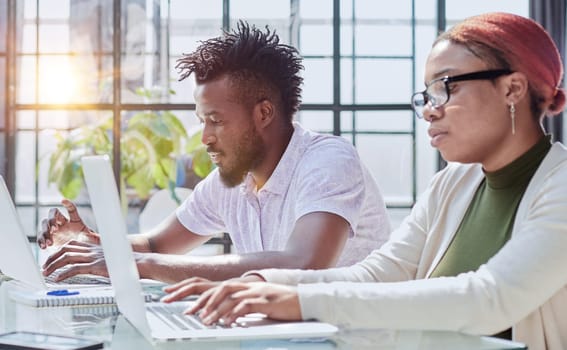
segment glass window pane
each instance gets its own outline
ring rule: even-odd
[[[38,150],[39,154],[38,175],[38,201],[41,203],[58,203],[61,199],[66,197],[59,188],[64,186],[68,186],[69,182],[64,180],[63,173],[68,166],[68,172],[72,166],[71,158],[75,160],[74,165],[79,166],[80,151],[78,147],[66,148],[63,144],[63,140],[67,139],[71,139],[70,133],[66,131],[58,131],[50,129],[46,129],[41,131],[38,136]],[[86,191],[83,187],[78,197],[69,196],[71,200],[80,203],[84,200],[84,194]],[[54,182],[49,183],[48,178],[50,170],[57,174],[54,178]],[[58,162],[54,161],[52,164],[53,154],[57,151],[61,156]],[[82,181],[77,175],[70,178],[76,181]]]
[[[111,64],[108,72],[103,70],[99,72],[99,63],[103,66],[108,66],[110,58],[104,58],[99,62],[95,62],[97,57],[89,55],[85,55],[59,56],[41,56],[39,64],[39,74],[38,78],[39,88],[39,103],[87,103],[106,102],[112,99],[112,83]]]
[[[39,103],[69,103],[76,100],[77,87],[78,83],[76,80],[77,76],[73,71],[72,60],[69,56],[44,56],[40,57],[38,82],[39,80]]]
[[[320,0],[316,1],[308,0],[299,0],[299,13],[302,19],[320,19],[331,20],[333,17],[333,4],[332,0]]]
[[[434,21],[436,20],[437,16],[437,8],[438,0],[421,0],[414,2],[415,6],[415,12],[416,18],[423,22],[425,19],[429,25],[435,25]]]
[[[341,81],[340,85],[341,93],[341,104],[353,104],[355,93],[353,83],[354,79],[353,74],[353,64],[354,60],[350,59],[341,59]]]
[[[179,71],[176,69],[177,61],[183,53],[192,53],[201,43],[201,41],[220,36],[222,24],[220,18],[217,20],[210,20],[207,22],[195,23],[187,23],[179,22],[174,24],[169,40],[170,50],[171,54],[169,60],[163,63],[167,65],[167,69],[162,69],[169,74],[161,79],[166,83],[159,84],[162,86],[166,85],[175,92],[175,95],[169,96],[171,103],[194,103],[193,95],[194,85],[194,77],[190,76],[183,81],[179,82]]]
[[[16,167],[15,173],[16,175],[16,201],[19,202],[33,203],[36,197],[35,186],[35,161],[36,157],[35,144],[35,134],[30,131],[20,131],[16,133],[16,157],[15,161]]]
[[[363,161],[369,168],[371,172],[375,177],[385,199],[387,204],[396,205],[410,205],[412,202],[412,189],[413,175],[412,160],[413,156],[412,147],[413,142],[411,136],[407,135],[368,135],[360,134],[356,136],[356,147]]]
[[[175,67],[181,54],[194,52],[201,43],[201,41],[220,36],[222,32],[222,1],[208,1],[205,3],[199,0],[193,0],[189,1],[171,1],[171,16],[169,32],[160,32],[160,37],[165,38],[169,33],[168,42],[170,55],[165,57],[161,56],[158,64],[160,72],[164,72],[163,76],[159,75],[157,80],[152,83],[161,87],[166,87],[175,91],[175,95],[168,96],[170,102],[175,103],[194,103],[193,96],[193,89],[194,85],[192,76],[181,82],[178,81],[179,73]],[[165,50],[161,50],[162,55]]]
[[[212,20],[205,24],[198,25],[194,24],[193,26],[187,24],[177,23],[180,25],[172,28],[172,33],[169,38],[169,43],[170,51],[172,56],[181,56],[181,54],[194,52],[201,43],[201,42],[221,35],[221,29],[222,25],[220,19],[218,20]],[[175,72],[174,68],[175,64],[172,67],[172,72]]]
[[[76,128],[93,126],[94,124],[108,122],[111,126],[112,122],[107,120],[112,119],[112,111],[79,111],[57,110],[48,110],[46,111],[40,111],[38,116],[39,124],[39,128],[42,130],[46,129],[67,130]]]
[[[333,115],[331,111],[300,111],[295,118],[303,127],[316,132],[325,133],[333,133]]]
[[[70,0],[42,0],[38,2],[39,4],[39,17],[47,19],[65,19],[69,16],[70,10]]]
[[[353,15],[352,6],[353,8],[353,1],[355,0],[343,0],[341,1],[340,2],[340,14],[341,18],[346,19],[351,19]]]
[[[386,19],[390,21],[395,20],[411,18],[412,10],[412,0],[385,1],[367,0],[356,0],[354,4],[355,6],[354,10],[356,19]]]
[[[353,127],[354,113],[356,112],[350,111],[342,111],[340,115],[340,122],[341,132],[344,133],[352,133]]]
[[[57,25],[50,24],[48,25],[40,25],[39,30],[39,51],[49,53],[65,53],[69,51],[69,27],[67,24]]]
[[[222,4],[223,0],[209,0],[205,1],[199,0],[170,0],[170,11],[171,19],[193,19],[191,20],[204,19],[208,20],[213,19],[220,19],[222,15]],[[161,12],[165,15],[167,12],[163,7]],[[221,28],[220,25],[217,29]]]
[[[290,17],[290,0],[270,0],[269,6],[266,6],[265,0],[232,0],[230,3],[230,14],[232,19],[258,20],[263,21],[267,19],[282,19],[287,22]]]
[[[381,25],[357,25],[355,36],[355,51],[357,55],[368,55],[399,56],[403,55],[408,56],[412,54],[412,28],[409,22],[405,24],[389,23]]]
[[[353,44],[355,39],[353,35],[353,26],[348,23],[344,23],[340,29],[340,52],[342,56],[352,55],[353,49]]]
[[[411,132],[413,128],[414,115],[413,111],[355,111],[355,121],[356,131],[361,132],[367,131],[372,132]]]
[[[24,53],[35,53],[37,49],[36,46],[37,42],[36,27],[35,23],[25,23],[23,26],[22,32],[17,34],[22,37],[20,45],[21,46],[20,50]]]
[[[279,37],[280,43],[287,44],[292,44],[290,37],[290,0],[271,0],[268,7],[264,0],[234,0],[230,2],[230,27],[235,29],[237,21],[241,19],[247,21],[249,24],[254,25],[258,28],[264,30],[267,25],[271,31],[275,31]]]
[[[474,1],[474,5],[464,6],[464,2],[457,0],[446,0],[446,16],[449,22],[459,21],[467,17],[488,12],[508,12],[513,13],[527,17],[529,17],[529,0],[501,0],[499,1],[483,0]]]
[[[36,83],[36,61],[35,57],[31,56],[21,56],[18,58],[17,67],[18,77],[16,86],[17,86],[16,102],[24,104],[27,103],[35,103]]]
[[[37,14],[37,0],[25,0],[24,7],[24,18],[27,19],[35,19]],[[23,1],[19,1],[17,2],[21,2]]]
[[[174,72],[173,78],[170,82],[170,89],[176,93],[170,96],[170,101],[173,103],[194,103],[194,99],[193,92],[195,88],[195,83],[193,75],[179,82],[177,72]],[[170,66],[175,68],[176,61],[179,57],[175,57],[170,60]]]
[[[330,56],[333,52],[333,33],[331,25],[302,25],[300,29],[300,44],[299,48],[303,56],[312,55],[323,55]]]
[[[424,90],[424,75],[425,63],[430,50],[431,46],[435,39],[437,34],[436,26],[433,24],[428,25],[417,25],[415,30],[416,34],[415,48],[416,52],[415,61],[415,67],[416,71],[415,76],[415,82],[416,86],[414,90],[419,91]]]
[[[72,1],[70,5],[70,13],[68,14],[69,36],[70,49],[74,52],[84,54],[96,55],[105,54],[111,54],[113,47],[112,28],[113,24],[112,19],[113,1],[109,0],[103,0],[99,1]]]
[[[364,59],[358,59],[355,63],[355,90],[355,103],[409,103],[412,92],[412,64],[411,60]]]
[[[148,88],[152,86],[157,77],[153,77],[153,73],[159,72],[159,60],[146,59],[146,53],[150,53],[149,57],[151,58],[151,47],[156,40],[157,30],[154,26],[152,21],[146,20],[146,12],[145,5],[131,1],[127,1],[126,9],[123,13],[122,20],[123,30],[122,41],[122,57],[121,68],[122,90],[122,98],[124,102],[140,102],[144,99],[135,93],[136,89],[146,86],[144,83],[147,78],[148,82]]]
[[[331,103],[333,94],[333,67],[331,59],[320,59],[304,58],[304,65],[305,69],[303,73],[304,81],[302,99],[303,103]]]
[[[36,124],[35,120],[36,112],[34,111],[19,111],[17,112],[16,113],[16,124],[18,129],[34,129]]]
[[[24,232],[28,237],[35,237],[37,233],[38,225],[37,227],[36,210],[34,207],[28,206],[17,206],[17,213]],[[46,211],[46,218],[48,213]]]

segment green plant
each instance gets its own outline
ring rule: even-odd
[[[120,142],[121,152],[121,169],[120,184],[121,188],[132,187],[139,198],[146,199],[154,188],[169,188],[173,198],[177,200],[174,190],[177,176],[177,158],[184,153],[192,156],[192,167],[195,174],[203,178],[214,168],[200,140],[202,135],[200,130],[189,136],[180,120],[172,112],[144,111],[135,114],[128,120],[123,130]],[[67,133],[55,132],[56,150],[50,155],[48,175],[48,184],[55,184],[63,196],[70,199],[76,198],[84,185],[80,158],[85,155],[106,154],[112,155],[112,118],[108,118],[100,123],[82,126]],[[137,93],[142,96],[150,96],[154,92],[138,88]]]

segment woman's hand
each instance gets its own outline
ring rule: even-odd
[[[187,310],[186,313],[193,314],[200,312],[199,316],[205,324],[210,325],[222,320],[225,325],[230,325],[239,317],[243,316],[250,313],[262,313],[271,319],[291,321],[298,321],[302,319],[298,295],[297,291],[295,287],[286,286],[261,282],[244,283],[240,282],[226,281],[215,287],[208,290],[201,295],[193,307]]]
[[[222,284],[222,282],[209,280],[201,277],[193,277],[165,287],[164,286],[163,291],[169,293],[160,300],[167,303],[177,301],[193,295],[200,295],[209,290]],[[252,274],[245,277],[232,278],[226,282],[239,282],[243,283],[252,282],[261,282],[265,280],[259,275]]]

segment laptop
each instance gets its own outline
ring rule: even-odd
[[[88,156],[82,158],[83,170],[92,207],[99,231],[107,267],[115,292],[116,301],[119,309],[128,321],[150,342],[176,340],[229,340],[267,338],[274,339],[329,337],[338,331],[334,325],[318,322],[282,322],[270,320],[260,314],[251,314],[237,320],[237,326],[212,328],[204,326],[196,316],[184,315],[183,311],[191,305],[192,301],[182,301],[169,304],[158,302],[144,303],[141,297],[142,287],[130,243],[127,237],[127,230],[121,210],[119,197],[111,165],[108,156]]]
[[[102,277],[78,276],[79,278],[69,280],[65,280],[60,283],[55,283],[47,282],[41,272],[41,268],[38,263],[35,257],[18,215],[16,209],[3,178],[0,175],[0,210],[1,216],[0,239],[3,244],[0,244],[0,270],[3,274],[28,286],[38,290],[59,289],[63,285],[72,285],[78,288],[78,285],[109,284],[109,279]]]

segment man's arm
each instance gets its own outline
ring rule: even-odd
[[[298,220],[295,225],[284,251],[271,251],[243,254],[234,254],[203,257],[162,254],[141,254],[137,255],[138,268],[142,277],[162,280],[169,282],[175,282],[195,276],[202,277],[212,280],[223,280],[239,276],[250,270],[275,267],[282,268],[313,269],[329,268],[335,265],[342,251],[349,233],[349,224],[345,219],[335,214],[324,212],[314,212],[305,215]],[[162,234],[154,242],[157,252],[163,249],[174,246],[175,242],[168,242],[166,234]]]
[[[250,270],[275,267],[284,268],[320,269],[334,266],[342,251],[349,232],[349,224],[340,216],[325,212],[313,212],[303,216],[296,223],[285,250],[281,251],[271,251],[236,255],[236,254],[202,257],[182,255],[175,255],[196,248],[211,237],[198,235],[186,229],[178,220],[175,214],[170,215],[164,222],[148,233],[129,236],[135,255],[140,276],[167,282],[177,282],[187,278],[198,276],[213,280],[222,280],[239,276]],[[74,275],[87,273],[107,275],[100,246],[84,248],[67,243],[56,253],[49,257],[44,266],[44,274],[48,275],[61,267],[69,265],[68,269],[59,275],[60,280]]]
[[[211,238],[210,236],[204,236],[196,234],[190,231],[178,221],[175,211],[158,225],[146,233],[131,235],[129,237],[134,252],[147,253],[178,254],[182,254],[199,246]]]

